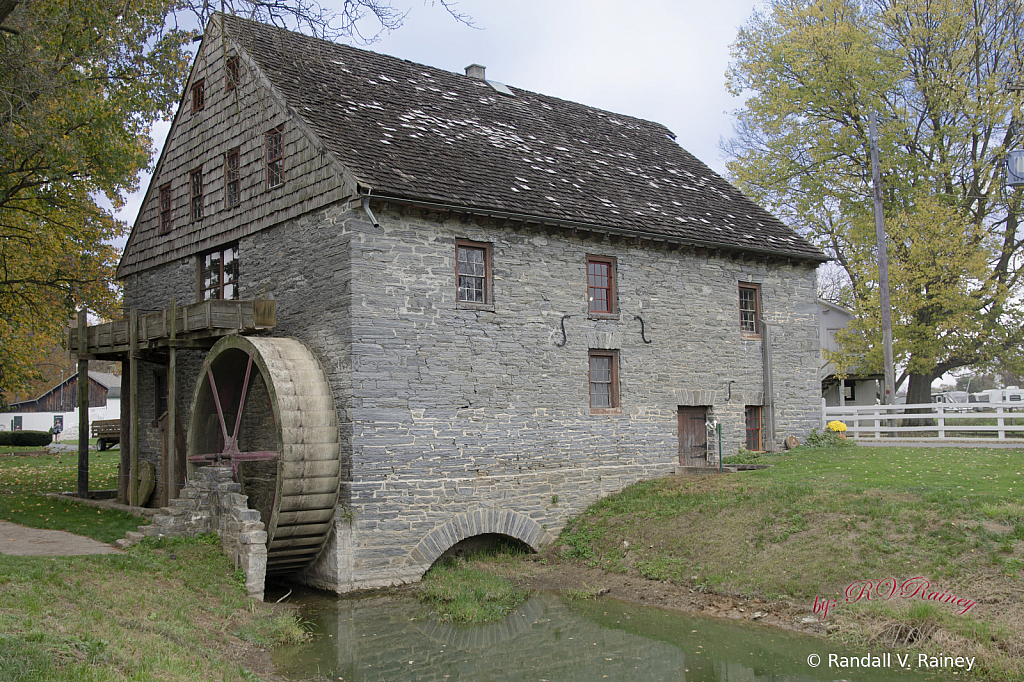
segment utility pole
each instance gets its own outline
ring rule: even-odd
[[[886,239],[884,222],[877,133],[876,126],[876,113],[872,111],[869,117],[869,128],[874,199],[874,210],[878,256],[882,328],[885,383],[885,393],[882,404],[892,405],[895,401],[895,382],[892,335],[892,326]]]

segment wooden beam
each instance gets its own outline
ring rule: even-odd
[[[129,355],[130,373],[130,419],[131,427],[129,448],[130,452],[128,491],[129,506],[138,506],[138,490],[139,470],[138,466],[139,442],[138,381],[138,361],[137,357],[138,345],[138,311],[135,307],[130,310],[130,351]]]
[[[177,481],[178,477],[175,441],[177,413],[176,406],[176,316],[177,310],[176,299],[172,297],[172,305],[170,311],[170,342],[167,381],[168,398],[167,441],[168,478],[164,482],[167,502],[178,497]]]
[[[131,385],[130,364],[125,354],[121,356],[122,376],[122,395],[120,405],[121,432],[120,453],[120,463],[118,475],[118,502],[127,505],[129,492],[130,452],[131,433],[130,410],[130,399]]]
[[[79,446],[78,453],[77,496],[83,498],[88,496],[89,421],[89,381],[88,374],[89,360],[80,356],[78,363]],[[87,327],[87,312],[84,306],[78,313],[78,333],[80,354],[87,354],[88,350]]]

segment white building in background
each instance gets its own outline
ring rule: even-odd
[[[12,403],[6,412],[0,413],[0,430],[30,430],[47,431],[54,428],[55,441],[78,439],[78,375],[75,374],[49,389],[36,399]],[[89,371],[89,422],[100,420],[120,419],[120,399],[121,377],[110,373]]]
[[[840,379],[838,369],[825,359],[824,351],[838,351],[840,347],[835,338],[835,334],[845,328],[854,318],[853,312],[846,308],[818,298],[817,303],[819,327],[819,337],[823,351],[819,377],[826,406],[865,405],[873,405],[878,403],[884,384],[884,375],[878,374],[863,373],[857,368],[847,368],[844,378]]]

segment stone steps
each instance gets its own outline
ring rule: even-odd
[[[248,497],[240,492],[240,485],[233,480],[231,467],[203,467],[174,500],[152,517],[150,524],[126,533],[125,538],[115,541],[115,545],[123,549],[142,541],[146,537],[158,538],[167,536],[194,537],[203,533],[216,532],[221,539],[222,548],[246,574],[246,587],[251,597],[263,600],[267,560],[267,533],[258,511],[247,508]]]

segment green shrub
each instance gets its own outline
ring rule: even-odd
[[[844,435],[827,429],[821,432],[815,429],[808,436],[806,440],[806,445],[813,447],[849,447],[854,444],[845,438]]]
[[[0,446],[44,446],[49,445],[52,441],[52,434],[45,431],[39,431],[23,430],[21,431],[0,431]]]

